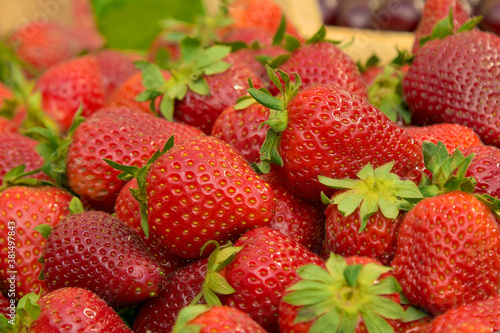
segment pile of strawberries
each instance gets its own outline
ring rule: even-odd
[[[392,64],[382,67],[356,64],[337,42],[326,40],[324,26],[313,36],[304,38],[271,0],[237,0],[228,2],[218,18],[206,20],[201,27],[170,26],[153,43],[147,55],[103,48],[99,34],[88,25],[79,29],[63,27],[55,23],[33,22],[6,37],[0,48],[0,302],[0,332],[418,332],[495,332],[500,328],[500,37],[477,29],[478,19],[468,17],[458,0],[427,0],[412,54],[400,53]]]

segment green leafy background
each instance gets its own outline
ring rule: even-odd
[[[120,49],[147,50],[151,43],[161,30],[160,21],[167,18],[172,18],[189,22],[194,22],[195,18],[205,12],[203,5],[201,0],[91,0],[99,29],[105,38],[109,47]]]

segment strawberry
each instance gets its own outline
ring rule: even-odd
[[[189,305],[202,290],[202,287],[205,280],[207,269],[208,259],[204,258],[193,262],[183,267],[176,270],[168,279],[159,297],[147,301],[141,308],[134,322],[134,332],[138,333],[171,331],[181,309]]]
[[[489,195],[493,197],[500,198],[500,185],[497,178],[500,176],[500,148],[489,146],[480,146],[472,146],[463,150],[463,155],[475,154],[467,170],[466,177],[470,177],[471,176],[475,178],[477,182],[474,192],[477,193]]]
[[[421,144],[425,141],[428,141],[436,144],[439,140],[445,145],[449,153],[453,153],[454,149],[460,149],[462,152],[466,148],[471,146],[482,145],[481,141],[474,131],[468,127],[457,124],[444,123],[442,124],[438,124],[420,127],[414,126],[408,126],[404,127],[405,131],[411,135],[417,142]]]
[[[9,314],[11,314],[11,308],[14,309],[16,307],[12,308],[11,301],[1,293],[0,294],[0,315],[3,315],[10,318]],[[15,311],[14,314],[15,316]]]
[[[272,217],[274,205],[274,194],[265,181],[261,180],[240,155],[227,144],[209,136],[200,136],[180,142],[151,164],[144,182],[145,186],[142,193],[147,193],[147,219],[151,236],[155,238],[172,253],[184,258],[199,258],[202,246],[209,240],[214,240],[220,243],[236,239],[249,229],[267,225]]]
[[[280,332],[314,332],[322,328],[327,328],[333,332],[394,332],[394,326],[405,317],[405,312],[399,303],[399,293],[401,289],[394,277],[388,273],[392,269],[384,266],[372,258],[354,257],[343,258],[337,255],[331,255],[324,266],[310,264],[300,267],[297,271],[299,278],[294,284],[289,287],[280,305],[279,320]]]
[[[500,330],[500,293],[497,293],[484,300],[478,300],[450,310],[436,317],[431,323],[427,331],[428,333],[449,332],[494,332]],[[469,330],[464,329],[469,325]]]
[[[437,23],[448,16],[450,9],[453,13],[453,24],[455,28],[455,31],[463,24],[469,20],[469,16],[460,0],[429,0],[425,2],[421,20],[415,32],[415,40],[413,46],[412,53],[415,54],[421,49],[420,40],[425,37],[431,35]]]
[[[276,110],[268,122],[271,128],[267,133],[266,140],[261,151],[261,167],[266,167],[266,163],[277,164],[276,171],[278,177],[282,177],[287,187],[296,194],[307,198],[319,200],[322,191],[329,196],[333,194],[333,190],[319,183],[318,176],[324,176],[338,179],[355,177],[356,173],[369,163],[375,168],[391,161],[395,161],[393,172],[402,178],[414,172],[422,165],[421,149],[407,133],[365,100],[336,86],[317,85],[297,92],[298,87],[292,88],[289,81],[283,91],[287,91],[283,100],[273,98],[264,92],[253,89],[249,90],[253,97],[271,109]],[[283,78],[288,82],[288,74],[278,71]],[[274,81],[278,81],[276,73],[270,73],[276,76]]]
[[[422,125],[427,125],[439,123],[454,123],[471,128],[479,137],[484,144],[500,147],[500,113],[495,100],[500,93],[498,77],[495,73],[500,67],[492,59],[500,58],[500,37],[489,33],[476,30],[463,31],[452,35],[452,21],[449,17],[443,20],[443,24],[447,22],[446,38],[431,40],[425,44],[417,54],[402,82],[404,96],[409,107],[415,124]],[[475,20],[461,30],[470,29]],[[465,76],[461,73],[470,73]]]
[[[367,99],[367,86],[353,59],[339,47],[333,43],[325,39],[325,29],[323,26],[318,32],[305,43],[294,49],[288,49],[293,51],[287,61],[278,68],[287,73],[297,73],[302,80],[302,88],[305,89],[317,85],[335,85],[356,95],[363,98]],[[274,96],[279,92],[274,86],[270,88]]]
[[[180,317],[172,331],[173,333],[177,333],[190,331],[194,331],[202,333],[213,333],[211,332],[224,333],[240,332],[243,333],[264,333],[268,332],[252,319],[249,315],[242,311],[237,309],[225,306],[217,306],[211,307],[204,305],[198,305],[185,308],[179,316]]]
[[[137,73],[139,70],[134,66],[134,61],[140,59],[139,56],[109,49],[98,52],[95,56],[99,64],[101,71],[106,99],[113,91],[130,77]]]
[[[154,151],[165,144],[170,136],[174,135],[176,140],[182,140],[202,133],[198,130],[183,124],[173,123],[138,110],[123,108],[105,108],[100,110],[81,124],[74,133],[67,154],[66,160],[67,170],[66,174],[69,187],[83,199],[97,209],[108,211],[113,210],[118,193],[125,184],[125,181],[118,179],[119,172],[106,164],[102,158],[112,159],[122,164],[141,166],[153,155]]]
[[[82,52],[85,48],[80,39],[75,35],[75,31],[70,27],[65,26],[56,22],[38,21],[33,21],[27,23],[19,28],[10,35],[8,41],[13,47],[18,57],[26,63],[32,66],[37,70],[42,72],[50,67],[75,57]]]
[[[370,163],[357,173],[358,179],[348,179],[338,180],[320,176],[320,182],[332,188],[345,190],[334,195],[331,199],[324,197],[324,203],[330,204],[325,211],[326,217],[326,229],[325,240],[323,244],[326,250],[344,256],[364,256],[376,259],[385,265],[389,265],[396,250],[396,237],[398,228],[402,220],[403,212],[412,208],[411,200],[422,198],[422,194],[414,183],[409,180],[404,181],[390,171],[395,163],[391,162],[374,170]]]
[[[143,84],[143,75],[139,72],[131,76],[115,89],[115,90],[107,99],[105,103],[105,107],[126,107],[132,109],[139,109],[146,113],[154,113],[150,108],[150,102],[138,102],[136,98],[145,88]],[[161,71],[161,73],[164,77],[165,81],[169,79],[171,75],[166,71]],[[159,108],[159,100],[156,104],[155,109]]]
[[[316,255],[298,243],[290,239],[278,231],[265,227],[261,227],[246,232],[234,245],[243,247],[229,264],[222,269],[221,273],[226,279],[230,286],[234,287],[235,293],[222,296],[221,303],[245,312],[268,331],[273,332],[278,329],[278,308],[286,288],[298,280],[297,268],[307,264],[316,264],[320,265],[324,262]]]
[[[133,332],[125,325],[116,312],[101,299],[90,291],[79,288],[63,288],[54,291],[40,298],[39,303],[41,308],[41,312],[30,328],[30,332],[36,333],[69,331],[77,333],[92,332],[127,333]]]
[[[43,158],[36,152],[35,148],[38,142],[30,138],[17,133],[0,133],[0,185],[2,185],[5,174],[10,170],[21,165],[25,165],[25,172],[30,172],[40,168],[43,163]],[[36,178],[42,180],[48,180],[47,176],[40,172],[32,176],[32,178]]]
[[[166,81],[158,65],[144,62],[138,64],[143,74],[144,85],[147,89],[136,98],[140,101],[155,100],[161,96],[160,111],[166,119],[170,120],[174,118],[178,121],[194,126],[209,134],[216,119],[225,108],[235,103],[238,99],[246,94],[249,87],[248,81],[251,80],[256,87],[261,87],[262,83],[255,73],[249,68],[243,60],[231,54],[229,46],[215,45],[204,49],[199,39],[189,37],[185,37],[181,42],[182,61],[174,68],[169,69],[173,76]]]
[[[170,253],[165,247],[160,244],[156,238],[146,236],[141,226],[141,219],[140,204],[134,197],[131,191],[138,189],[137,180],[134,178],[127,183],[120,191],[117,197],[114,211],[117,218],[122,221],[134,230],[145,244],[148,250],[155,258],[161,266],[166,275],[168,275],[186,264],[186,261]]]
[[[295,195],[286,189],[275,173],[271,172],[261,176],[271,187],[274,193],[276,200],[275,212],[268,226],[272,229],[280,231],[284,235],[302,245],[311,251],[316,253],[320,249],[324,233],[324,224],[325,220],[324,211],[324,206],[322,203],[311,201]]]
[[[82,115],[85,117],[90,115],[99,109],[104,105],[104,91],[102,75],[97,59],[92,56],[83,56],[52,66],[37,80],[35,89],[41,93],[42,97],[42,107],[47,114],[54,119],[63,131],[68,130],[72,122],[74,116],[79,107],[82,106]]]
[[[405,295],[411,303],[436,315],[452,308],[480,299],[484,299],[497,292],[500,275],[500,230],[491,209],[472,195],[461,191],[453,191],[420,201],[404,218],[398,232],[396,253],[391,264],[395,269],[394,274],[402,286]]]
[[[15,297],[18,299],[29,293],[48,289],[43,281],[38,279],[43,265],[38,261],[45,245],[45,239],[34,228],[43,223],[53,226],[69,214],[69,205],[72,195],[67,192],[57,188],[47,186],[39,187],[13,186],[0,192],[0,230],[2,230],[0,238],[0,274],[2,283],[1,290],[8,290],[7,279],[12,277],[12,271],[17,271],[16,280]],[[11,253],[15,250],[15,258],[13,262]]]
[[[123,307],[138,304],[145,300],[158,295],[164,277],[164,273],[133,230],[115,217],[103,212],[83,212],[66,217],[53,228],[45,245],[43,270],[46,284],[49,291],[53,291],[64,287],[77,287],[86,289],[93,292],[113,307]]]
[[[245,105],[239,106],[230,106],[223,111],[216,120],[213,126],[211,135],[230,144],[234,148],[250,163],[259,163],[260,149],[265,140],[266,133],[268,126],[263,124],[269,117],[269,109],[259,103],[254,103],[247,107]]]
[[[228,6],[228,11],[229,15],[233,20],[233,24],[229,30],[250,27],[258,27],[272,34],[276,31],[281,18],[284,14],[283,10],[274,2],[270,0],[237,0],[231,2]],[[288,21],[286,27],[287,34],[294,36],[299,39],[302,39],[297,29],[292,23]]]

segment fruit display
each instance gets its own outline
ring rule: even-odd
[[[359,60],[345,50],[350,40],[331,40],[331,27],[317,26],[314,34],[305,34],[278,0],[242,0],[177,2],[149,0],[142,2],[123,0],[72,0],[72,23],[30,21],[0,37],[0,332],[134,332],[138,333],[189,332],[290,333],[295,332],[393,333],[500,332],[500,41],[493,16],[475,17],[476,13],[496,10],[495,1],[465,2],[457,0],[395,1],[318,1],[326,23],[366,28],[414,31],[411,42],[405,50],[394,46],[395,58],[389,62],[367,53]],[[142,24],[144,32],[127,29]]]

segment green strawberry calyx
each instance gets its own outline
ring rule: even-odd
[[[322,192],[322,201],[326,204],[333,204],[337,205],[339,211],[345,216],[349,216],[359,207],[361,222],[359,232],[361,233],[366,227],[370,216],[379,211],[387,218],[394,219],[399,215],[401,210],[408,211],[414,206],[414,201],[424,198],[418,187],[411,180],[401,180],[399,176],[390,172],[394,165],[394,160],[381,166],[375,169],[369,163],[365,166],[357,173],[358,179],[334,179],[323,176],[318,176],[319,182],[331,188],[347,190],[336,195],[331,200]]]
[[[222,60],[230,53],[230,46],[216,45],[204,48],[199,39],[191,37],[186,37],[181,40],[180,47],[182,56],[182,60],[175,68],[166,66],[171,75],[170,79],[165,79],[159,66],[155,64],[144,61],[138,61],[134,64],[141,70],[143,79],[143,84],[146,89],[137,96],[136,100],[141,102],[150,101],[150,107],[152,111],[156,113],[155,100],[161,96],[161,101],[159,106],[160,112],[167,120],[173,121],[174,105],[175,100],[183,100],[188,90],[188,89],[200,95],[206,96],[210,94],[209,86],[206,80],[206,76],[222,73],[231,67],[232,65]]]
[[[190,324],[190,322],[202,314],[209,311],[211,308],[211,306],[203,304],[198,304],[194,305],[190,305],[184,308],[180,311],[177,319],[172,330],[172,333],[198,333],[201,331],[202,327],[199,325]]]
[[[16,308],[15,309],[15,315],[9,316],[7,317],[0,313],[0,331],[8,333],[28,333],[33,322],[40,316],[41,312],[41,308],[37,303],[40,298],[40,294],[31,293],[27,294],[20,299]]]
[[[260,162],[257,167],[261,172],[266,173],[270,171],[270,163],[276,164],[282,166],[283,160],[279,154],[278,149],[280,138],[280,133],[286,129],[288,124],[288,119],[287,106],[292,99],[298,94],[301,84],[301,80],[298,74],[294,73],[294,82],[290,80],[290,76],[285,72],[279,69],[275,70],[268,66],[266,66],[267,73],[272,81],[281,93],[281,98],[273,96],[267,89],[263,88],[257,89],[251,88],[247,91],[257,102],[270,109],[270,114],[268,120],[262,123],[261,126],[265,124],[270,125],[266,135],[265,140],[260,151]],[[284,88],[279,78],[285,83]]]
[[[208,258],[207,271],[204,283],[203,282],[202,291],[192,300],[190,304],[193,305],[198,303],[202,297],[208,305],[217,306],[221,306],[222,304],[220,300],[216,294],[227,295],[231,294],[235,292],[234,288],[231,286],[220,272],[224,267],[231,263],[236,255],[243,247],[233,247],[231,241],[222,246],[219,246],[218,242],[212,240],[206,243],[201,250],[202,253],[208,246],[214,245],[215,248]]]
[[[287,289],[287,293],[282,301],[300,308],[295,319],[295,323],[315,321],[308,332],[315,333],[320,333],[328,331],[337,332],[355,332],[361,316],[369,333],[378,333],[395,332],[386,319],[401,320],[405,318],[405,312],[402,306],[396,302],[384,296],[401,293],[401,288],[394,276],[380,277],[385,273],[390,272],[392,268],[373,263],[362,265],[357,264],[349,265],[343,257],[332,253],[326,262],[325,268],[312,264],[305,265],[297,270],[301,280]]]
[[[129,188],[132,195],[140,204],[141,220],[141,227],[147,239],[149,237],[148,214],[147,196],[146,181],[146,177],[152,164],[172,148],[174,144],[174,136],[172,135],[167,141],[162,149],[158,149],[146,163],[144,166],[140,167],[124,165],[118,163],[108,159],[103,159],[106,163],[115,169],[123,172],[118,175],[119,180],[128,181],[134,178],[137,180],[138,188],[136,189]]]
[[[443,39],[448,36],[455,34],[454,28],[453,17],[453,8],[450,6],[449,15],[440,21],[436,23],[431,35],[422,37],[419,42],[421,46],[425,45],[429,41],[437,39]],[[469,31],[476,27],[480,22],[482,20],[482,16],[477,16],[472,18],[466,22],[458,29],[456,33],[464,32],[465,31]]]

